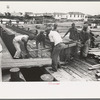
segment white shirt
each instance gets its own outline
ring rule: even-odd
[[[3,49],[1,43],[0,45],[0,53],[2,50]]]
[[[62,42],[62,39],[60,35],[57,31],[50,31],[49,36],[50,41],[55,43],[53,44],[56,45],[61,42]]]
[[[24,36],[27,40],[29,36],[27,35],[19,35],[15,37],[14,40],[18,42],[18,41],[22,41],[21,40]]]

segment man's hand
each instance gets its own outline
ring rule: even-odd
[[[78,47],[82,47],[83,45],[81,42],[77,41],[75,41]]]
[[[62,36],[62,40],[64,37],[66,36]]]

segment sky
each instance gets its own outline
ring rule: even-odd
[[[45,2],[41,1],[43,2],[37,1],[39,2],[33,1],[25,1],[21,2],[17,1],[13,2],[9,1],[2,2],[4,1],[0,1],[0,12],[3,13],[8,11],[11,12],[23,12],[21,13],[27,12],[42,13],[47,13],[45,12],[49,13],[56,12],[61,12],[65,13],[70,12],[81,12],[87,14],[93,15],[100,14],[100,3],[99,1],[93,2],[84,2],[86,1],[82,2],[73,2],[75,1],[70,2],[66,1],[60,2],[56,2],[48,1],[50,2],[43,1]],[[7,10],[7,6],[8,4],[10,8],[8,9]]]

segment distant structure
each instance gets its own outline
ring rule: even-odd
[[[53,15],[54,18],[57,19],[63,19],[67,18],[67,17],[66,13],[62,13],[54,12]]]
[[[68,12],[67,15],[67,19],[70,20],[81,20],[79,21],[84,20],[85,20],[85,14],[84,14],[80,12]]]
[[[23,13],[19,12],[11,12],[11,14],[10,12],[11,16],[23,17],[24,16]]]

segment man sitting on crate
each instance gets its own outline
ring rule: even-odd
[[[54,46],[51,57],[52,59],[52,63],[51,67],[52,65],[52,70],[54,71],[58,71],[56,70],[62,66],[60,66],[59,55],[61,50],[65,48],[65,44],[64,44],[60,35],[57,31],[57,24],[54,24],[52,29],[48,35],[48,36],[50,40],[50,42],[54,43]]]
[[[34,38],[32,36],[24,35],[17,35],[19,36],[15,36],[15,38],[13,40],[13,44],[16,50],[14,57],[14,59],[26,58],[30,58],[28,57],[30,56],[28,51],[27,48],[27,44],[28,40],[32,40]]]

